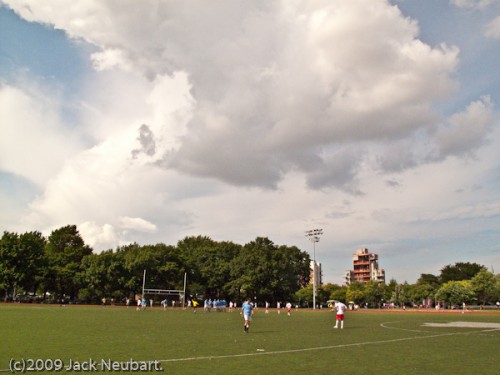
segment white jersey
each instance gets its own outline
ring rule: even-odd
[[[344,315],[345,309],[346,311],[347,306],[341,302],[336,302],[335,305],[335,307],[337,311],[337,315]]]

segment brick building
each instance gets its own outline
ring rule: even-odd
[[[372,280],[375,281],[385,282],[385,273],[384,269],[379,269],[378,264],[378,254],[370,253],[367,248],[359,248],[353,255],[353,269],[346,271],[345,277],[347,286],[353,282],[367,282]]]

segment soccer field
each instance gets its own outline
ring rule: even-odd
[[[0,371],[7,372],[10,367],[23,365],[45,372],[61,367],[64,373],[69,366],[80,372],[128,372],[123,370],[129,368],[150,372],[160,369],[169,374],[230,374],[308,373],[313,374],[427,374],[431,373],[452,374],[478,373],[483,374],[497,374],[500,366],[500,313],[430,313],[370,311],[346,312],[345,329],[333,329],[335,315],[328,311],[293,311],[290,317],[284,311],[279,315],[272,309],[268,315],[261,309],[256,311],[248,334],[243,333],[243,320],[238,311],[204,313],[200,308],[196,314],[191,310],[163,310],[159,308],[137,311],[133,308],[89,306],[25,305],[1,304],[0,309]]]

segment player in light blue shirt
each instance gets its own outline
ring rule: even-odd
[[[252,300],[250,298],[246,298],[248,299],[242,304],[242,310],[245,322],[244,325],[244,332],[248,334],[250,322],[252,318],[253,312],[253,305],[250,301]]]

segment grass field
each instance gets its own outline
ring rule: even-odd
[[[12,359],[54,360],[59,358],[66,366],[70,361],[124,361],[157,361],[165,374],[268,374],[272,373],[347,374],[498,374],[500,366],[500,314],[494,312],[477,314],[473,313],[463,314],[365,311],[347,312],[344,329],[333,330],[334,314],[328,311],[293,311],[290,317],[283,311],[279,316],[274,310],[267,314],[262,310],[256,311],[249,334],[243,333],[243,322],[239,312],[194,313],[190,310],[163,310],[159,308],[136,312],[135,308],[84,306],[51,306],[2,304],[0,308],[0,371],[7,372]],[[426,323],[474,322],[476,327],[430,326]],[[496,323],[496,327],[482,327],[479,323]]]

